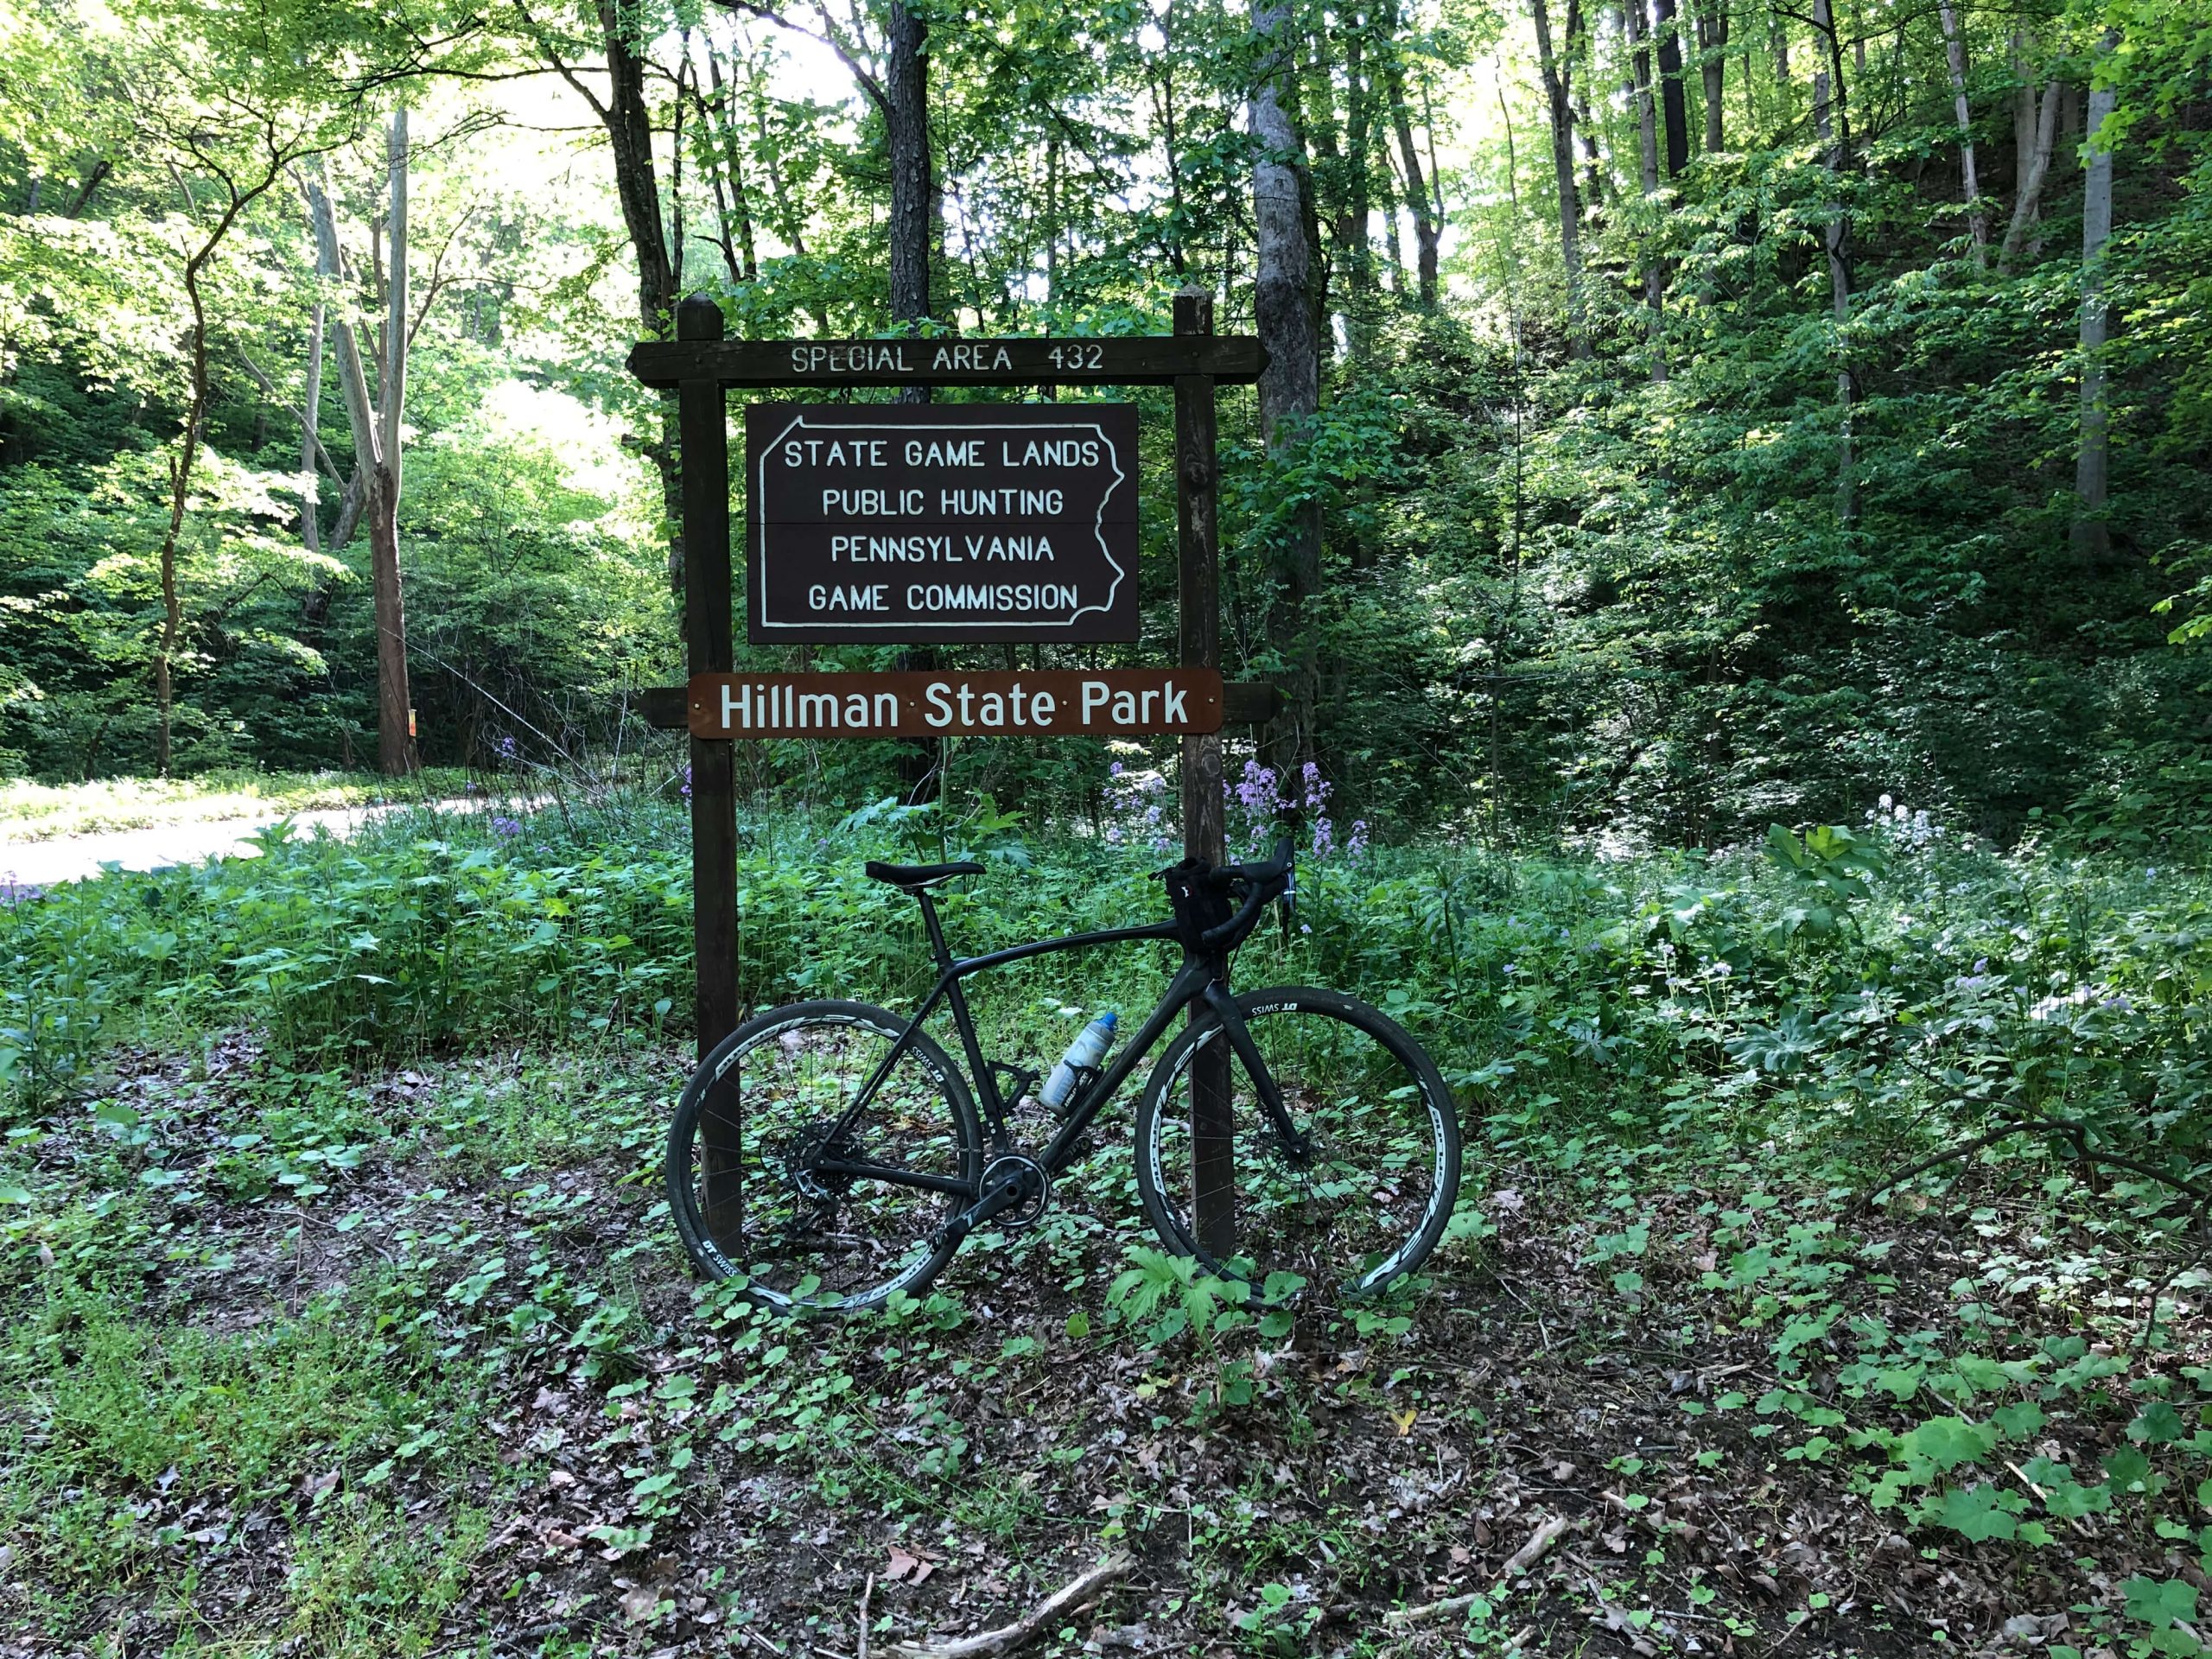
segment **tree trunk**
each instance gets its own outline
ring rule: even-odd
[[[2016,196],[2026,176],[2034,149],[2037,124],[2037,103],[2031,62],[2032,41],[2025,28],[2015,27],[2009,40],[2009,58],[2013,77],[2013,180]]]
[[[754,222],[743,166],[734,83],[725,86],[717,54],[709,41],[706,51],[716,118],[720,123],[720,147],[729,182],[729,200],[721,240],[733,277],[750,283],[758,280],[758,255]],[[741,259],[730,258],[731,250],[727,215],[735,217]]]
[[[1945,41],[1961,157],[1961,185],[1974,247],[1973,256],[1978,270],[1986,264],[1988,230],[1986,211],[1981,204],[1970,108],[1966,89],[1966,65],[1963,40],[1953,0],[1939,0],[1939,16]]]
[[[1595,81],[1596,70],[1580,0],[1567,0],[1564,40],[1560,42],[1563,78],[1567,86],[1583,170],[1582,207],[1593,211],[1602,208],[1605,197],[1597,123],[1592,118],[1587,90]],[[1580,49],[1584,74],[1579,84],[1571,73]]]
[[[1440,232],[1413,130],[1403,87],[1402,67],[1394,51],[1389,60],[1389,79],[1393,124],[1402,157],[1406,205],[1413,216],[1416,242],[1416,277],[1419,302],[1423,310],[1434,310],[1438,302]]]
[[[1676,0],[1652,0],[1657,37],[1657,54],[1661,75],[1661,93],[1663,112],[1667,173],[1670,178],[1679,176],[1688,161],[1688,121]]]
[[[2092,83],[2088,102],[2083,206],[2082,297],[2080,326],[2082,357],[2079,448],[2075,485],[2077,508],[2072,529],[2072,545],[2084,556],[2100,564],[2111,556],[2110,530],[2106,518],[2109,470],[2109,418],[2103,354],[2108,334],[2109,310],[2104,294],[2103,258],[2112,226],[2113,154],[2099,141],[2106,120],[2115,106],[2114,89]],[[2107,31],[2100,44],[2100,54],[2108,55],[2118,43],[2117,31]]]
[[[1641,187],[1647,207],[1659,188],[1656,120],[1651,77],[1651,59],[1643,0],[1626,0],[1623,9],[1626,35],[1631,45],[1632,85],[1630,89],[1637,119]],[[1663,344],[1664,277],[1659,261],[1649,254],[1650,232],[1645,232],[1643,284],[1647,310],[1647,340],[1650,349],[1650,378],[1654,384],[1664,384],[1669,377]]]
[[[1539,54],[1539,66],[1547,98],[1566,293],[1567,325],[1570,355],[1580,360],[1590,357],[1590,345],[1583,318],[1580,217],[1573,157],[1573,116],[1570,94],[1571,66],[1562,63],[1554,51],[1546,0],[1530,0]]]
[[[170,512],[156,561],[164,613],[154,664],[157,710],[156,758],[158,774],[168,777],[173,760],[174,662],[182,639],[183,612],[177,561],[192,474],[205,431],[210,400],[206,305],[200,280],[207,265],[246,207],[271,187],[297,155],[271,149],[262,179],[242,192],[230,175],[222,179],[229,200],[216,224],[184,265],[182,276],[193,318],[188,332],[189,374],[188,404],[180,435],[178,454],[169,467]],[[194,207],[188,189],[184,192],[188,215]]]
[[[1366,54],[1365,29],[1357,26],[1349,30],[1346,44],[1347,108],[1347,247],[1350,300],[1348,308],[1359,314],[1354,331],[1362,344],[1355,348],[1355,356],[1363,356],[1364,336],[1370,331],[1376,283],[1371,239],[1374,92]]]
[[[1704,147],[1707,155],[1718,155],[1725,149],[1724,101],[1725,84],[1725,57],[1730,35],[1730,20],[1726,0],[1700,0],[1697,25],[1704,103]]]
[[[1305,222],[1306,195],[1305,145],[1285,105],[1286,83],[1294,69],[1293,13],[1286,0],[1254,0],[1253,34],[1259,50],[1257,74],[1249,101],[1249,122],[1259,151],[1255,165],[1255,324],[1269,362],[1257,386],[1261,432],[1270,454],[1280,459],[1298,444],[1319,405],[1319,350],[1312,301],[1311,249]],[[1270,615],[1270,643],[1293,662],[1288,709],[1267,733],[1267,748],[1278,768],[1289,763],[1310,734],[1315,690],[1311,649],[1305,639],[1305,603],[1319,583],[1320,524],[1318,503],[1300,509],[1285,527],[1279,548],[1280,597]]]
[[[408,170],[410,156],[404,108],[396,110],[388,136],[390,274],[386,283],[378,383],[372,397],[358,331],[346,310],[340,308],[329,323],[354,455],[354,474],[331,539],[333,546],[346,546],[360,518],[367,520],[377,644],[379,769],[391,776],[414,771],[416,749],[408,728],[410,693],[397,521],[402,480],[400,443],[408,345]],[[341,265],[334,210],[316,168],[310,168],[304,181],[318,245],[318,264],[336,271]]]
[[[1624,0],[1623,11],[1626,35],[1631,48],[1632,81],[1627,89],[1637,116],[1642,191],[1649,198],[1658,188],[1658,152],[1648,25],[1642,0]]]
[[[2006,272],[2037,219],[2040,196],[2048,173],[2052,151],[2061,85],[2054,80],[2046,86],[2035,122],[2024,175],[2020,182],[2011,220],[1998,256],[1999,272]]]
[[[397,521],[403,483],[401,425],[404,403],[409,340],[409,171],[410,160],[406,107],[395,108],[388,134],[390,274],[378,378],[375,460],[364,506],[368,518],[378,653],[379,769],[387,776],[404,776],[416,771],[416,745],[410,726],[410,695]]]
[[[645,91],[646,41],[639,33],[639,15],[616,0],[596,0],[608,86],[603,100],[568,66],[554,59],[555,67],[594,111],[609,136],[619,202],[638,267],[641,339],[664,339],[672,328],[678,288],[664,225],[652,149],[653,128]],[[679,467],[676,443],[677,393],[660,393],[659,435],[639,446],[659,475],[669,549],[667,575],[679,610],[685,593]]]
[[[326,278],[319,248],[317,264],[318,295],[311,308],[301,410],[303,426],[300,463],[302,501],[299,526],[303,549],[310,554],[321,552],[320,497],[316,425],[319,416],[325,340],[325,308],[321,283]]]
[[[1853,385],[1847,353],[1852,285],[1848,251],[1849,220],[1839,198],[1831,200],[1827,210],[1823,239],[1831,284],[1832,314],[1836,334],[1837,369],[1836,394],[1840,414],[1836,488],[1838,523],[1847,526],[1856,520],[1854,435],[1853,430]],[[1827,147],[1826,165],[1833,181],[1839,179],[1848,160],[1848,129],[1840,48],[1829,0],[1814,0],[1813,22],[1824,37],[1828,65],[1813,76],[1813,94],[1816,130]]]
[[[894,322],[912,324],[930,315],[931,183],[931,175],[926,102],[927,59],[926,24],[922,16],[899,0],[893,0],[888,29],[888,57],[884,90],[891,195],[889,219],[890,306]]]

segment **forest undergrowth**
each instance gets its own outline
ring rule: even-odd
[[[1117,1654],[2196,1653],[2212,1538],[2212,1334],[2202,1254],[2212,973],[2212,879],[2152,862],[1972,847],[1896,809],[1721,853],[1617,859],[1442,847],[1329,849],[1303,869],[1299,921],[1246,947],[1239,983],[1310,979],[1366,995],[1428,1042],[1460,1099],[1470,1155],[1459,1216],[1419,1280],[1383,1306],[1267,1305],[1159,1253],[1141,1224],[1118,1106],[1033,1231],[972,1241],[926,1300],[847,1324],[773,1320],[690,1277],[658,1192],[660,1139],[688,1061],[688,861],[677,804],[626,797],[529,816],[382,823],[346,845],[267,836],[263,857],[76,885],[0,907],[0,1653],[884,1655],[896,1641],[999,1625],[1116,1548],[1135,1554],[1134,1574],[1044,1634],[1037,1652]],[[749,819],[740,847],[744,995],[910,997],[919,977],[912,903],[860,877],[861,857],[891,847],[979,850],[992,868],[946,908],[964,947],[1158,911],[1141,779],[1093,833],[1042,836],[988,808],[940,827],[929,811]],[[1004,975],[980,1007],[987,1050],[1033,1065],[1101,1006],[1147,1007],[1164,965],[1149,948]]]

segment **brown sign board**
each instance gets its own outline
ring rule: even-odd
[[[796,674],[706,674],[692,677],[687,696],[688,728],[694,737],[708,741],[757,738],[878,738],[952,736],[1052,736],[1212,733],[1221,728],[1224,715],[1224,682],[1215,670],[1170,669],[963,672],[906,671]]]
[[[1136,415],[1129,404],[957,405],[753,404],[746,411],[747,635],[753,643],[953,643],[972,641],[1133,641],[1138,638]]]
[[[713,380],[725,386],[1046,384],[1061,385],[1170,384],[1183,377],[1203,375],[1224,385],[1256,382],[1268,360],[1256,338],[1170,335],[1093,338],[808,340],[769,341],[683,340],[639,343],[632,351],[627,365],[645,385],[670,388],[687,380]]]

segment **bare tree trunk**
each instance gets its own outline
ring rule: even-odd
[[[1423,309],[1433,311],[1438,302],[1440,231],[1425,179],[1404,92],[1402,66],[1394,48],[1388,60],[1388,79],[1393,124],[1399,144],[1403,169],[1406,203],[1413,216],[1416,241],[1416,276],[1419,302]]]
[[[1624,10],[1626,34],[1632,46],[1631,60],[1634,79],[1630,91],[1637,118],[1641,186],[1647,207],[1659,187],[1656,124],[1644,0],[1625,0]],[[1649,254],[1650,232],[1645,232],[1643,283],[1647,309],[1647,339],[1650,350],[1650,377],[1653,384],[1664,384],[1669,377],[1663,342],[1664,276],[1659,261]]]
[[[156,761],[159,776],[168,777],[173,761],[174,663],[182,639],[183,613],[177,558],[188,499],[189,482],[205,433],[210,401],[206,302],[202,283],[205,269],[245,209],[275,184],[298,153],[285,154],[273,141],[267,148],[267,168],[258,181],[241,191],[234,176],[219,174],[227,199],[219,219],[184,265],[182,275],[193,319],[188,334],[188,396],[177,453],[169,467],[170,499],[168,523],[156,559],[163,613],[154,663],[157,710]],[[177,175],[188,215],[195,204]]]
[[[410,159],[406,106],[402,103],[394,111],[388,133],[389,237],[390,266],[378,391],[376,459],[366,493],[378,652],[379,769],[387,776],[403,776],[416,771],[416,747],[410,726],[410,693],[397,519],[402,488],[401,423],[404,402],[409,341],[409,172]]]
[[[639,15],[619,0],[594,0],[606,58],[607,88],[604,99],[543,41],[540,49],[550,65],[590,107],[609,136],[618,198],[638,267],[641,338],[661,339],[672,329],[678,289],[663,219],[652,149],[653,126],[645,92],[647,41],[639,32]],[[669,549],[668,578],[679,608],[684,594],[680,474],[676,443],[677,393],[661,393],[659,434],[639,446],[659,475]]]
[[[1704,147],[1708,155],[1720,154],[1725,149],[1724,100],[1726,51],[1731,34],[1727,0],[1701,0],[1697,18],[1698,40],[1700,49],[1700,72],[1704,99]]]
[[[2049,171],[2060,95],[2060,84],[2054,80],[2046,86],[2035,122],[2026,168],[2017,194],[2012,215],[1997,260],[1999,272],[2007,270],[2037,219],[2040,195]]]
[[[377,641],[379,768],[390,776],[414,771],[416,748],[408,728],[410,700],[404,611],[398,554],[397,520],[402,480],[400,443],[408,347],[408,172],[410,155],[404,107],[395,111],[387,143],[391,269],[385,285],[377,386],[372,394],[359,332],[342,307],[328,321],[354,454],[354,469],[331,544],[344,547],[361,518],[367,521]],[[336,271],[341,264],[334,209],[317,169],[310,168],[304,181],[318,245],[318,263]]]
[[[1827,211],[1823,239],[1831,283],[1832,312],[1836,334],[1838,407],[1840,412],[1836,482],[1837,518],[1846,526],[1856,520],[1854,435],[1853,430],[1853,385],[1848,359],[1848,335],[1852,289],[1848,245],[1849,220],[1840,200],[1831,200]],[[1827,63],[1813,76],[1813,94],[1816,130],[1827,146],[1826,165],[1832,181],[1838,181],[1848,159],[1849,140],[1840,47],[1829,0],[1813,0],[1814,26],[1824,35]]]
[[[1367,59],[1365,29],[1356,25],[1348,31],[1346,48],[1347,112],[1347,249],[1349,272],[1347,309],[1357,317],[1353,326],[1356,357],[1363,358],[1372,326],[1376,280],[1371,238],[1374,109],[1375,101],[1371,67]]]
[[[1589,108],[1588,90],[1597,78],[1594,54],[1591,49],[1580,0],[1567,0],[1564,38],[1560,43],[1560,61],[1570,71],[1576,60],[1578,48],[1581,50],[1584,75],[1579,86],[1570,73],[1561,75],[1567,86],[1583,169],[1582,207],[1593,211],[1603,207],[1604,184],[1596,124]]]
[[[1794,99],[1787,23],[1780,5],[1771,5],[1769,13],[1769,42],[1781,109],[1777,126],[1787,126]]]
[[[921,14],[894,0],[890,10],[887,67],[885,88],[891,192],[889,232],[891,314],[895,322],[913,323],[930,315],[931,167],[926,101],[927,86],[926,24]]]
[[[1631,48],[1632,81],[1627,88],[1637,116],[1642,189],[1646,197],[1656,193],[1658,187],[1658,149],[1647,21],[1643,10],[1643,0],[1623,0],[1622,10],[1626,36]]]
[[[2111,556],[2110,531],[2106,516],[2109,474],[2109,416],[2103,355],[2108,335],[2109,311],[2104,291],[2104,252],[2110,236],[2113,210],[2113,153],[2100,142],[2102,127],[2116,105],[2115,90],[2092,83],[2088,96],[2083,205],[2082,297],[2080,326],[2082,357],[2079,448],[2075,485],[2077,506],[2071,539],[2077,552],[2099,563]],[[2107,31],[2101,42],[2100,54],[2108,55],[2118,43],[2117,31]]]
[[[718,55],[709,41],[706,50],[716,117],[721,124],[721,149],[729,181],[730,200],[724,212],[735,217],[741,261],[728,258],[731,251],[727,218],[721,240],[733,276],[749,282],[757,281],[759,271],[755,229],[748,188],[744,175],[734,85],[724,86]],[[720,185],[717,180],[718,206]]]
[[[303,547],[309,554],[321,552],[320,500],[316,425],[319,415],[325,343],[325,307],[321,283],[327,277],[319,251],[317,262],[318,295],[311,308],[301,410],[303,425],[300,465],[302,500],[299,527]]]
[[[1253,34],[1259,48],[1257,75],[1249,99],[1249,121],[1259,150],[1253,176],[1256,265],[1255,289],[1255,322],[1269,360],[1257,388],[1262,435],[1272,455],[1281,457],[1297,445],[1319,407],[1319,351],[1312,302],[1312,253],[1306,226],[1306,168],[1304,143],[1285,105],[1286,84],[1294,69],[1293,13],[1286,0],[1254,0]],[[1305,605],[1319,581],[1320,528],[1318,503],[1300,509],[1285,530],[1280,551],[1281,598],[1270,619],[1271,642],[1294,662],[1288,709],[1268,733],[1267,745],[1278,766],[1287,764],[1310,736],[1315,689],[1310,647],[1305,640]]]
[[[1679,176],[1688,161],[1688,134],[1680,30],[1675,0],[1652,0],[1660,72],[1667,171],[1669,178]]]
[[[1539,65],[1547,97],[1566,290],[1567,337],[1572,357],[1586,360],[1591,352],[1582,306],[1582,267],[1580,245],[1580,210],[1574,170],[1573,142],[1574,120],[1570,95],[1571,66],[1561,62],[1554,51],[1546,0],[1530,0],[1539,54]]]
[[[1978,270],[1987,263],[1988,222],[1978,181],[1976,154],[1972,134],[1972,118],[1965,83],[1966,64],[1963,40],[1953,0],[1939,0],[1939,16],[1945,41],[1961,157],[1962,189],[1974,246],[1974,259]]]

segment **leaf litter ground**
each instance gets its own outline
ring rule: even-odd
[[[1039,1638],[1038,1653],[1290,1655],[2196,1652],[2212,1437],[2202,1427],[2208,1325],[2184,1272],[2145,1332],[2152,1290],[2186,1261],[2152,1225],[2116,1226],[2128,1194],[2097,1196],[2038,1167],[1978,1166],[1957,1185],[1861,1215],[1770,1144],[1678,1157],[1585,1145],[1498,1153],[1473,1128],[1462,1224],[1408,1297],[1385,1308],[1256,1318],[1173,1280],[1138,1220],[1118,1118],[1037,1231],[969,1244],[931,1295],[893,1318],[795,1323],[760,1317],[689,1274],[658,1195],[658,1135],[685,1065],[673,1052],[526,1053],[355,1077],[286,1072],[239,1036],[188,1056],[139,1055],[104,1090],[11,1141],[8,1337],[0,1442],[8,1471],[0,1654],[769,1654],[840,1659],[1005,1624],[1117,1548],[1136,1569]],[[1164,1300],[1113,1291],[1125,1276],[1172,1287]]]

